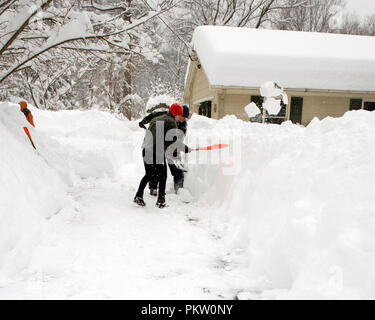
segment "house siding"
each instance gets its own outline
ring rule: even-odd
[[[331,97],[304,97],[302,117],[302,125],[308,125],[312,121],[314,117],[321,119],[328,117],[340,117],[344,115],[349,110],[350,102],[350,98],[346,97],[345,98]]]
[[[350,99],[361,99],[364,101],[375,101],[375,95],[371,94],[362,94],[354,93],[352,94],[343,92],[343,93],[309,92],[300,93],[296,92],[288,92],[289,102],[292,97],[301,97],[304,99],[303,103],[302,120],[302,124],[306,126],[316,117],[322,120],[327,117],[339,117],[343,116],[346,112],[350,110]],[[287,113],[289,114],[289,107]],[[288,119],[291,117],[289,115]]]
[[[225,97],[224,111],[224,115],[235,115],[240,119],[247,121],[249,120],[249,118],[244,109],[244,107],[248,105],[251,101],[251,95],[247,94],[227,94]]]
[[[193,99],[194,101],[202,99],[210,95],[211,90],[210,89],[208,80],[203,70],[204,69],[198,69],[196,73],[196,76],[195,81],[193,87]]]
[[[212,117],[217,119],[218,110],[218,106],[216,106],[216,114],[214,111],[214,104],[216,103],[215,98],[216,94],[216,90],[210,88],[208,79],[203,69],[204,68],[198,69],[195,61],[190,68],[196,68],[194,71],[190,70],[190,72],[194,72],[191,89],[190,95],[187,100],[185,96],[185,102],[189,103],[194,113],[198,113],[199,104],[206,99],[212,100]]]
[[[189,70],[190,86],[185,93],[185,102],[189,103],[192,108],[193,112],[198,113],[199,104],[205,100],[212,100],[212,118],[219,119],[227,115],[234,115],[240,119],[248,122],[249,118],[243,108],[250,103],[252,95],[259,95],[259,90],[252,89],[230,88],[220,87],[222,88],[210,87],[208,79],[203,68],[198,69],[195,61]],[[286,90],[290,102],[292,97],[303,97],[302,124],[307,126],[315,117],[322,119],[329,117],[342,117],[350,108],[350,99],[361,99],[364,101],[375,101],[375,93],[334,92],[301,90],[297,91],[291,90]],[[290,105],[287,106],[287,118],[290,119]]]

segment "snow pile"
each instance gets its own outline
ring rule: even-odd
[[[349,90],[368,91],[375,91],[375,85],[373,80],[375,76],[375,38],[368,36],[359,36],[305,32],[210,26],[201,26],[196,28],[193,37],[193,44],[211,86],[224,86],[258,88],[260,84],[272,79],[286,88],[303,89]]]
[[[43,227],[47,219],[58,213],[64,204],[66,191],[65,184],[60,176],[47,161],[33,149],[22,127],[27,126],[33,138],[41,143],[37,145],[44,151],[44,145],[48,144],[49,140],[36,132],[26,121],[24,116],[19,110],[19,105],[1,103],[0,108],[0,147],[2,151],[0,159],[0,267],[0,284],[7,276],[12,275],[26,267],[30,260],[34,249],[42,235]]]
[[[317,118],[306,128],[287,123],[280,126],[253,124],[230,118],[215,122],[209,121],[206,126],[194,126],[196,120],[193,116],[189,138],[212,136],[216,144],[220,138],[226,139],[226,130],[240,131],[240,137],[231,142],[236,146],[239,138],[241,148],[232,154],[232,162],[242,169],[229,175],[222,170],[226,165],[191,164],[187,180],[187,187],[200,202],[201,211],[195,212],[197,216],[206,216],[214,229],[223,234],[233,254],[233,264],[246,266],[249,277],[258,281],[252,288],[242,288],[243,296],[257,298],[375,298],[375,275],[373,268],[375,261],[375,147],[373,141],[375,133],[375,113],[364,111],[349,112],[339,119],[327,118],[320,122]],[[264,292],[259,296],[253,292]]]
[[[1,104],[0,125],[1,147],[3,151],[0,161],[1,172],[0,179],[0,283],[26,269],[33,257],[33,253],[43,239],[43,235],[48,227],[48,221],[66,210],[72,200],[67,197],[67,191],[81,183],[82,179],[114,178],[127,174],[121,172],[124,163],[133,163],[139,158],[142,135],[136,123],[129,123],[122,121],[107,113],[98,111],[68,111],[54,112],[44,111],[29,107],[34,116],[36,129],[30,126],[19,109],[19,104]],[[28,127],[38,151],[33,149],[23,129],[24,125]]]
[[[132,131],[139,129],[137,123],[133,122],[123,121],[108,113],[96,110],[88,111],[81,111],[77,110],[71,111],[49,112],[34,109],[33,113],[38,120],[40,126],[39,130],[47,134],[57,142],[60,146],[60,153],[64,153],[67,159],[68,172],[74,176],[80,178],[90,178],[115,177],[125,162],[132,163],[139,155],[139,151],[142,139],[142,131],[135,133]]]
[[[176,100],[176,99],[170,96],[166,95],[160,95],[156,96],[150,97],[146,105],[146,111],[148,111],[152,109],[161,104],[166,104],[164,105],[170,106],[177,101]]]
[[[73,111],[47,112],[32,108],[37,129],[29,128],[39,152],[34,151],[23,131],[26,122],[17,105],[2,103],[0,117],[0,141],[3,152],[0,162],[0,288],[4,287],[0,293],[29,297],[105,297],[151,298],[163,291],[162,298],[183,297],[189,287],[191,296],[203,297],[202,286],[214,298],[220,289],[223,297],[262,298],[375,298],[375,275],[372,268],[375,263],[375,149],[373,141],[375,134],[375,113],[360,111],[349,112],[339,119],[327,118],[322,121],[316,119],[306,128],[288,122],[279,126],[245,122],[230,116],[218,121],[194,114],[190,120],[186,143],[192,147],[224,143],[232,146],[222,150],[191,152],[186,159],[189,170],[184,188],[179,195],[167,194],[168,207],[162,213],[150,203],[155,200],[146,194],[145,199],[150,205],[145,209],[135,208],[132,199],[144,171],[140,149],[145,132],[135,122],[120,120],[110,114],[98,111]],[[7,286],[7,282],[24,268],[28,268],[28,282],[22,287]],[[38,288],[34,283],[32,270],[41,270]],[[172,259],[165,259],[172,252]]]

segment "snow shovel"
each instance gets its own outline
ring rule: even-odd
[[[30,141],[34,149],[37,150],[34,144],[29,131],[27,127],[24,127],[24,130]]]
[[[193,151],[208,151],[227,148],[230,146],[227,144],[216,144],[214,145],[205,147],[201,147],[196,149],[193,149]]]

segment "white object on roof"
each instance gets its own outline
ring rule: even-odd
[[[258,88],[263,83],[271,79],[285,88],[327,90],[364,91],[375,91],[375,37],[288,31],[268,30],[244,28],[209,26],[201,26],[196,28],[193,37],[193,45],[203,66],[211,86],[221,86]]]

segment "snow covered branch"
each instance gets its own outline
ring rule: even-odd
[[[139,19],[123,28],[119,30],[114,31],[101,34],[86,33],[79,30],[76,36],[68,37],[64,34],[58,35],[60,34],[55,35],[58,40],[51,41],[51,36],[48,40],[46,45],[42,48],[18,62],[3,74],[0,78],[0,84],[5,80],[11,75],[19,70],[20,68],[34,59],[50,50],[60,46],[67,43],[74,42],[80,40],[86,41],[92,39],[101,39],[122,34],[130,31],[144,24],[150,20],[170,9],[168,8],[158,12],[151,12]],[[16,38],[22,31],[18,31],[12,38]],[[45,4],[49,3],[52,0],[46,0]],[[98,51],[98,49],[94,49],[93,51]],[[29,21],[31,17],[29,17],[27,21]]]
[[[18,37],[28,25],[30,20],[33,17],[41,10],[42,10],[48,6],[52,1],[53,0],[43,0],[33,9],[31,6],[30,8],[26,7],[29,10],[27,11],[32,10],[29,14],[26,13],[26,16],[23,20],[21,15],[20,20],[20,24],[5,43],[0,49],[0,57],[4,52]],[[5,10],[10,7],[9,6],[5,8]],[[25,13],[22,13],[22,15],[25,15]]]
[[[84,6],[81,8],[86,9],[94,9],[103,12],[105,12],[117,10],[122,10],[127,11],[128,7],[127,6],[119,5],[117,6],[104,8],[94,3],[94,0],[90,0],[90,6]],[[127,2],[129,2],[128,0]]]
[[[152,32],[151,28],[155,23],[155,18],[176,6],[177,0],[157,0],[152,2],[155,11],[142,0],[112,0],[108,2],[96,0],[35,0],[32,4],[25,0],[0,0],[0,49],[0,83],[11,89],[0,93],[0,99],[15,96],[21,96],[32,101],[37,106],[56,109],[84,105],[89,108],[94,104],[114,111],[125,110],[129,118],[142,111],[142,104],[133,92],[133,78],[141,66],[158,62],[161,58],[159,51],[159,37]],[[137,103],[137,111],[132,111],[132,101]]]

